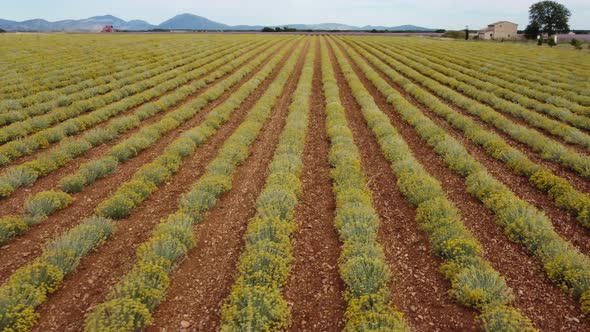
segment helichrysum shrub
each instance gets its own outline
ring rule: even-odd
[[[102,243],[113,231],[114,227],[111,220],[101,217],[93,216],[86,219],[83,223],[67,232],[59,238],[48,245],[43,254],[42,260],[51,264],[59,268],[62,273],[67,274],[74,270],[79,262],[80,258],[84,256],[89,252]]]
[[[354,297],[359,297],[376,293],[380,290],[386,288],[391,277],[391,273],[383,260],[374,258],[360,256],[351,258],[346,261],[340,263],[341,274],[345,283],[348,285],[348,292]]]
[[[69,193],[74,193],[82,191],[86,186],[86,179],[80,174],[72,174],[74,175],[69,175],[61,179],[59,185],[62,190]]]
[[[158,305],[165,295],[165,291],[169,285],[170,281],[166,270],[159,265],[149,264],[139,264],[117,284],[111,293],[111,298],[131,298],[143,304],[151,311]]]
[[[28,226],[24,219],[20,217],[16,216],[9,216],[0,218],[0,245],[2,245],[11,239],[15,236],[23,234],[28,230]]]
[[[44,217],[49,215],[58,209],[62,209],[66,207],[71,204],[73,200],[71,196],[63,192],[59,191],[45,191],[37,194],[30,199],[25,203],[25,209],[28,214],[35,217]]]
[[[7,170],[2,179],[7,182],[12,188],[17,188],[21,187],[26,186],[34,182],[37,178],[38,174],[28,167],[17,167]]]
[[[20,284],[12,284],[5,286],[0,289],[0,330],[5,331],[28,331],[38,318],[39,314],[35,312],[35,308],[43,302],[46,298],[46,294],[41,290],[29,284],[24,283]]]
[[[118,164],[116,159],[106,157],[108,158],[103,158],[83,164],[80,168],[79,173],[86,179],[86,183],[88,184],[96,182],[96,180],[114,172]]]
[[[41,290],[45,293],[50,293],[56,290],[58,286],[61,282],[64,276],[64,274],[55,266],[42,261],[38,261],[18,270],[11,276],[8,282],[10,284],[27,284]]]
[[[116,195],[118,196],[113,196],[99,204],[96,209],[96,213],[100,216],[108,218],[119,219],[126,218],[135,207],[136,205],[132,199],[127,197],[123,195]]]
[[[255,287],[243,287],[236,291],[232,291],[231,300],[228,300],[223,312],[224,317],[222,321],[227,323],[221,327],[221,331],[227,332],[250,331],[277,330],[283,330],[287,329],[291,321],[290,311],[281,294],[280,289],[267,287],[253,286]]]
[[[151,315],[149,309],[144,305],[137,301],[126,298],[119,298],[101,304],[95,308],[86,320],[85,331],[92,332],[130,332],[139,331],[151,323]]]
[[[505,283],[504,279],[500,276],[498,272],[486,265],[482,264],[481,265],[468,267],[461,270],[452,280],[453,288],[452,292],[460,302],[471,307],[480,308],[494,303],[501,304],[509,303],[512,299],[511,291]]]
[[[514,308],[506,306],[492,306],[489,308],[485,308],[482,315],[478,316],[482,323],[482,329],[485,331],[512,332],[535,332],[537,331],[533,326],[531,321],[516,310]]]

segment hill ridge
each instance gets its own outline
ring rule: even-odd
[[[123,30],[144,30],[159,29],[182,30],[203,30],[207,31],[230,30],[254,31],[262,29],[263,25],[237,25],[233,26],[211,20],[205,17],[190,13],[181,13],[163,22],[158,25],[154,25],[144,20],[135,19],[126,21],[110,14],[94,16],[88,18],[76,20],[69,19],[52,22],[39,18],[32,19],[19,22],[11,20],[0,19],[0,28],[9,31],[98,31],[105,25],[113,25],[116,29]],[[376,29],[381,30],[404,31],[432,31],[433,29],[421,27],[413,25],[404,25],[388,27],[384,26],[375,26],[367,25],[360,27],[339,23],[320,23],[318,24],[288,24],[272,26],[270,27],[281,27],[285,26],[302,30],[348,30],[359,31]]]

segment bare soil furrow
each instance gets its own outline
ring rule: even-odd
[[[343,298],[344,284],[339,275],[338,266],[338,258],[340,254],[340,242],[334,225],[335,211],[335,199],[331,188],[330,169],[328,158],[330,146],[325,127],[326,120],[321,75],[321,61],[318,42],[315,46],[316,58],[315,60],[308,133],[302,158],[304,163],[301,178],[303,189],[299,204],[294,212],[298,228],[292,239],[293,261],[291,276],[285,288],[285,297],[291,308],[293,324],[291,331],[340,331],[344,327],[343,319],[346,303]]]
[[[164,217],[176,210],[178,198],[203,174],[207,165],[215,156],[225,141],[243,121],[248,112],[261,96],[273,80],[285,61],[281,61],[267,80],[250,96],[246,100],[227,123],[220,128],[215,135],[208,140],[197,150],[196,154],[184,162],[179,170],[166,184],[153,194],[127,219],[118,222],[118,230],[106,246],[96,253],[88,257],[80,266],[77,272],[65,282],[62,288],[40,307],[41,318],[39,324],[35,327],[37,331],[55,330],[76,331],[81,330],[84,322],[81,318],[95,306],[104,301],[108,292],[115,283],[130,269],[134,262],[135,252],[138,246],[149,238],[151,229]],[[86,293],[80,300],[80,293]],[[121,259],[112,259],[117,256]]]
[[[408,204],[396,185],[396,178],[388,161],[383,155],[377,142],[364,119],[360,108],[352,95],[337,61],[331,51],[331,57],[339,87],[342,103],[347,112],[347,118],[356,143],[360,150],[363,168],[368,177],[368,185],[373,193],[373,204],[380,216],[379,241],[385,249],[386,257],[394,275],[391,290],[393,302],[406,316],[406,320],[415,331],[435,330],[435,326],[445,331],[476,331],[475,317],[474,312],[456,302],[447,292],[450,288],[450,284],[437,270],[442,261],[429,254],[429,243],[427,238],[418,228],[415,218],[415,210]]]
[[[0,255],[0,282],[4,280],[20,266],[31,261],[40,254],[46,242],[81,221],[83,216],[91,215],[98,204],[115,191],[120,184],[128,180],[138,168],[154,159],[160,154],[164,147],[178,137],[183,131],[198,125],[209,112],[229,98],[242,85],[253,77],[276,53],[261,64],[258,68],[244,78],[237,84],[218,99],[211,103],[192,119],[188,121],[173,131],[163,136],[154,144],[126,162],[120,165],[116,173],[99,180],[81,192],[73,195],[74,201],[68,208],[58,211],[40,224],[31,228],[26,234],[16,238],[10,243],[0,249],[4,255]],[[243,106],[253,105],[270,84],[278,72],[276,69],[267,80],[249,97],[245,100]],[[52,176],[39,180],[47,183],[41,188],[55,188],[61,176],[52,173]],[[234,118],[243,119],[246,108],[242,107],[235,113]],[[68,165],[69,172],[63,172],[62,176],[75,170]],[[229,120],[228,125],[233,122],[238,120]]]
[[[295,71],[289,80],[282,95],[273,108],[271,118],[264,126],[260,135],[251,148],[249,158],[236,169],[231,190],[220,198],[213,209],[208,213],[203,222],[195,227],[196,244],[171,278],[171,284],[167,292],[167,299],[157,307],[153,315],[153,324],[146,331],[181,330],[180,322],[184,320],[192,324],[192,330],[213,331],[219,329],[220,319],[219,315],[222,303],[229,294],[235,278],[235,268],[244,246],[243,236],[249,220],[255,213],[255,201],[264,185],[268,165],[271,161],[283,127],[290,102],[302,69],[304,57],[310,45],[306,45],[297,63]]]
[[[516,175],[510,170],[506,164],[488,155],[484,148],[474,143],[468,139],[458,130],[454,128],[418,101],[375,67],[372,68],[381,74],[379,75],[385,80],[410,102],[446,131],[463,144],[466,148],[478,161],[482,163],[495,178],[499,180],[507,186],[522,199],[525,200],[539,209],[544,211],[551,219],[556,230],[560,235],[569,240],[585,254],[590,254],[590,230],[585,228],[572,216],[565,211],[556,206],[554,202],[549,196],[532,185],[526,177]],[[588,182],[578,178],[573,184],[588,186]],[[379,98],[383,99],[381,94],[371,85],[371,91],[377,93]],[[370,62],[365,62],[370,65]]]
[[[539,261],[531,256],[520,246],[510,241],[501,228],[494,220],[494,215],[466,192],[464,180],[448,169],[441,158],[429,147],[423,142],[413,128],[402,119],[372,85],[364,75],[359,75],[365,86],[375,99],[378,105],[390,118],[392,123],[409,145],[415,156],[430,174],[440,181],[450,200],[458,207],[464,219],[465,224],[482,244],[484,249],[484,256],[501,275],[505,277],[508,286],[513,289],[515,297],[515,304],[528,317],[532,320],[535,326],[543,331],[584,331],[590,328],[587,322],[581,320],[583,316],[575,301],[550,281],[547,277]],[[356,72],[361,73],[357,66],[353,66]]]

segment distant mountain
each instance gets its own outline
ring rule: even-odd
[[[227,25],[221,23],[215,22],[203,17],[191,14],[185,13],[176,16],[160,24],[158,27],[162,29],[189,30],[228,30],[232,28]]]
[[[15,22],[14,25],[14,29],[9,27],[4,30],[17,30],[21,29],[25,30],[42,31],[50,30],[51,28],[51,22],[41,19],[31,19],[33,20],[28,20],[21,22]]]
[[[100,31],[104,25],[113,25],[116,29],[127,30],[145,30],[154,29],[155,27],[147,22],[138,20],[135,20],[127,22],[121,19],[111,15],[106,15],[104,16],[96,16],[79,20],[65,20],[53,22],[49,22],[45,20],[39,19],[30,20],[19,22],[4,20],[0,20],[0,28],[10,31],[96,31]]]
[[[140,30],[150,30],[156,28],[155,26],[143,20],[131,20],[119,27],[117,27],[117,29],[124,30],[129,30],[133,31]]]
[[[210,20],[206,18],[192,14],[187,13],[176,16],[158,25],[154,25],[142,20],[136,20],[126,21],[111,15],[97,16],[79,20],[66,20],[51,22],[41,19],[34,19],[21,22],[0,19],[0,28],[9,31],[80,31],[85,32],[100,31],[104,25],[111,25],[116,29],[134,31],[157,29],[174,30],[224,30],[257,31],[261,30],[264,26],[256,25],[242,25],[232,26]],[[338,30],[359,31],[376,29],[377,30],[404,31],[432,31],[433,29],[424,28],[412,25],[405,25],[393,27],[377,26],[369,26],[359,27],[337,23],[323,23],[319,24],[290,24],[275,26],[272,27],[282,27],[286,26],[300,30]]]

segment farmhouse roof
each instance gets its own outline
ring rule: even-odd
[[[519,25],[517,24],[512,22],[506,21],[499,21],[488,25],[488,27],[492,27],[501,23],[509,23],[515,25]]]

